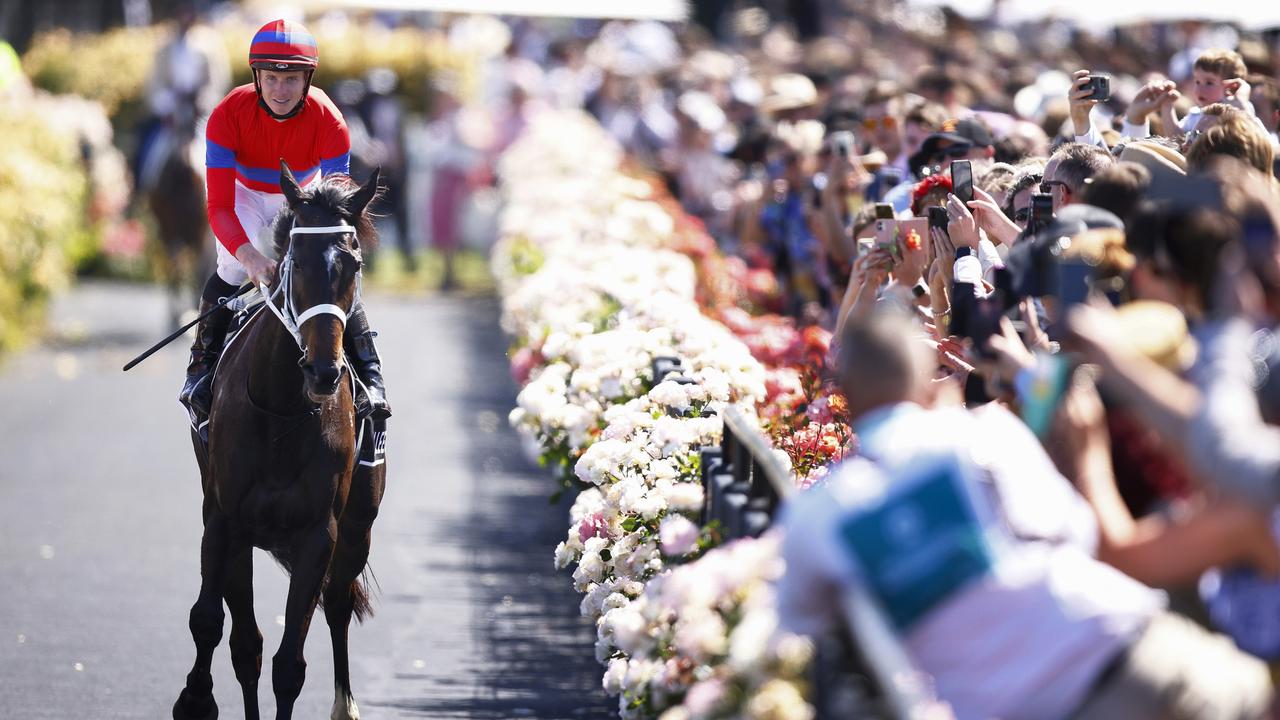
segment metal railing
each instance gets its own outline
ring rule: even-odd
[[[927,677],[915,667],[882,610],[866,592],[856,586],[841,593],[842,629],[817,640],[818,655],[812,671],[818,719],[889,718],[896,720],[914,720],[923,716],[936,704],[929,691]],[[701,448],[700,455],[704,489],[703,524],[717,523],[724,540],[758,536],[770,527],[784,501],[797,491],[791,474],[761,432],[737,408],[730,406],[721,413],[724,426],[721,445]],[[679,358],[663,357],[653,360],[654,381],[694,382],[680,373],[685,370]]]

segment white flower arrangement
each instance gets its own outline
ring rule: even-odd
[[[724,325],[703,315],[694,299],[698,280],[691,259],[671,250],[678,222],[653,196],[651,185],[620,173],[621,149],[591,118],[579,112],[541,115],[499,161],[505,204],[491,265],[503,300],[503,328],[514,338],[513,371],[525,384],[509,419],[526,441],[538,444],[543,464],[586,487],[575,498],[565,539],[555,548],[555,567],[572,570],[573,586],[583,594],[579,612],[597,622],[596,660],[607,666],[601,683],[607,692],[618,696],[621,717],[669,720],[736,717],[807,720],[813,716],[801,693],[801,677],[810,651],[804,641],[778,632],[770,583],[781,567],[776,539],[747,540],[708,551],[709,535],[698,523],[703,503],[699,449],[720,443],[723,428],[718,414],[732,403],[750,416],[766,396],[766,370]],[[680,358],[679,377],[652,377],[654,359],[665,355]]]

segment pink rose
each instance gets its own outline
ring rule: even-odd
[[[670,515],[663,519],[659,529],[659,538],[662,551],[669,556],[682,556],[688,554],[697,548],[700,531],[697,525],[681,515]]]

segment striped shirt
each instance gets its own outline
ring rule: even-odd
[[[217,239],[233,254],[249,240],[235,213],[235,183],[259,192],[280,194],[280,160],[286,161],[300,185],[304,186],[320,175],[349,172],[350,134],[342,115],[323,91],[311,86],[303,110],[285,121],[273,120],[260,105],[253,84],[247,84],[233,89],[212,112],[206,127],[206,170],[208,219]]]

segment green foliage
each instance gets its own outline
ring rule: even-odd
[[[155,52],[163,37],[163,30],[159,26],[147,28],[119,28],[96,35],[73,34],[65,29],[55,29],[38,35],[23,58],[23,67],[34,86],[56,94],[73,94],[101,102],[114,124],[130,123],[138,119],[143,108],[144,89]]]
[[[13,350],[43,318],[49,294],[67,284],[72,253],[79,254],[92,238],[86,210],[88,182],[74,137],[48,129],[39,113],[15,102],[0,108],[0,351]]]
[[[172,31],[164,25],[141,28],[118,28],[94,35],[74,34],[63,28],[38,34],[23,59],[23,69],[36,87],[58,94],[74,94],[102,102],[116,127],[131,127],[139,120],[144,109],[144,92],[156,52]],[[415,28],[382,29],[353,24],[330,32],[321,25],[315,26],[321,57],[314,84],[327,89],[340,79],[363,78],[371,68],[393,69],[399,77],[397,91],[412,112],[424,112],[428,104],[431,77],[443,70],[451,73],[463,89],[473,81],[472,60],[453,51],[440,31]],[[247,61],[249,43],[258,26],[229,23],[216,28],[223,42],[233,84],[238,85],[253,81]]]

